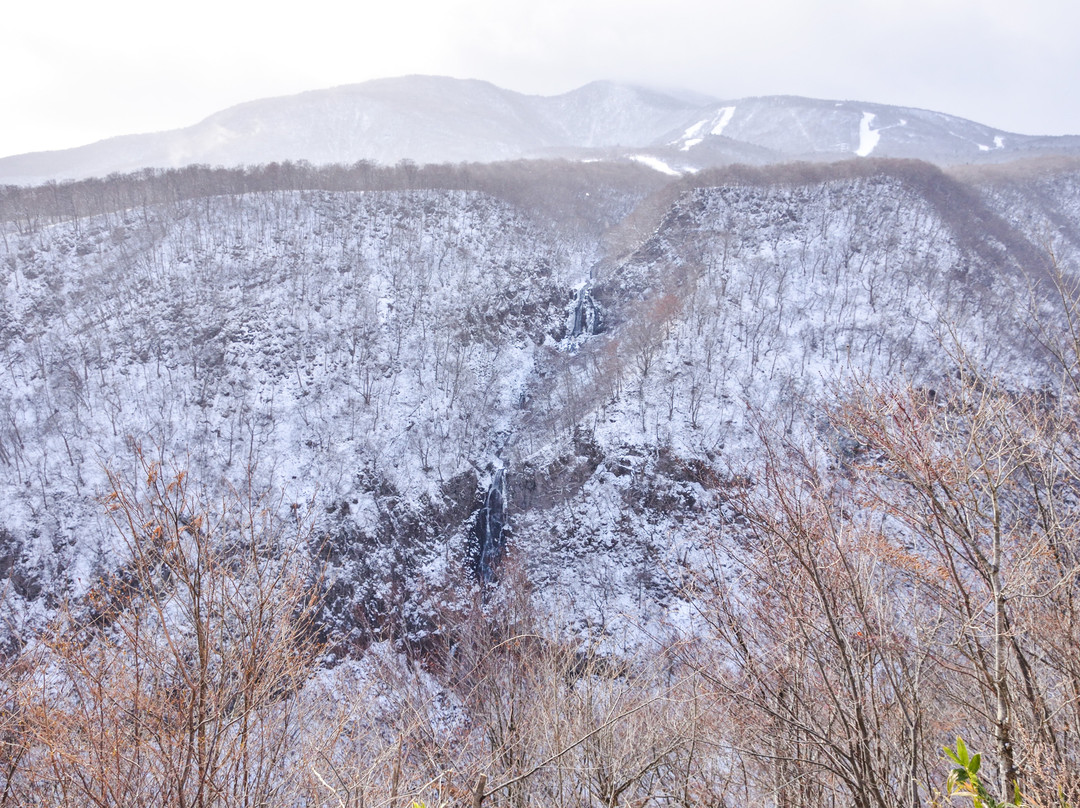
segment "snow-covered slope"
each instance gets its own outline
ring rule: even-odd
[[[1063,267],[1080,266],[1080,166],[1074,162],[1034,161],[971,173],[970,179],[983,195],[988,206],[992,207],[1014,228],[1028,234],[1029,238]]]
[[[1078,152],[1080,139],[1073,137],[1043,138],[1014,134],[939,113],[870,103],[828,101],[782,96],[714,102],[609,82],[596,82],[554,97],[526,96],[481,81],[422,76],[409,76],[249,102],[218,113],[191,127],[167,132],[114,138],[73,149],[0,158],[0,183],[27,184],[132,171],[147,167],[167,168],[195,164],[238,166],[289,160],[349,164],[363,159],[390,165],[406,158],[421,164],[472,161],[490,161],[558,155],[580,158],[631,156],[648,149],[651,156],[684,171],[735,162],[764,163],[800,158],[833,159],[854,156],[909,157],[944,163],[999,161],[1026,155]]]
[[[750,458],[754,426],[763,419],[781,428],[814,429],[814,401],[850,375],[904,376],[931,385],[947,366],[944,347],[957,335],[997,372],[1026,385],[1032,345],[1022,317],[1029,283],[1050,267],[1036,235],[1053,210],[1069,228],[1080,224],[1076,172],[1061,170],[1013,184],[962,182],[922,163],[859,161],[845,165],[700,176],[677,187],[638,242],[566,237],[530,208],[482,191],[424,190],[356,193],[286,190],[217,195],[45,222],[17,217],[5,223],[0,248],[0,346],[4,360],[0,407],[0,565],[10,614],[40,620],[57,592],[79,592],[118,555],[98,499],[107,489],[103,467],[130,467],[133,441],[213,485],[254,481],[284,491],[283,507],[316,520],[338,574],[333,602],[345,644],[391,613],[421,638],[432,593],[465,593],[510,551],[570,619],[610,628],[677,616],[678,569],[695,563],[697,539],[725,518],[720,502]]]
[[[477,474],[497,452],[538,352],[565,330],[563,311],[572,285],[583,275],[582,256],[569,252],[504,204],[473,192],[419,192],[395,194],[296,194],[209,198],[171,208],[124,212],[8,237],[4,253],[2,350],[8,375],[0,405],[5,413],[0,446],[2,518],[20,558],[38,560],[13,595],[34,596],[39,579],[78,593],[100,565],[115,560],[96,498],[105,491],[104,466],[130,462],[132,441],[160,450],[194,471],[237,483],[254,473],[256,483],[284,489],[305,508],[338,509],[373,533],[386,516],[397,525],[407,513],[442,508],[443,488],[464,489],[464,505],[471,505]],[[410,504],[399,509],[388,503],[399,498]]]
[[[1030,281],[1046,268],[1042,260],[1028,266],[1016,258],[1016,233],[987,236],[980,250],[971,237],[972,210],[959,217],[947,211],[932,184],[951,182],[926,166],[926,172],[890,171],[811,182],[706,186],[687,192],[669,210],[652,236],[627,260],[603,270],[593,288],[611,329],[583,345],[545,410],[569,414],[578,430],[573,449],[539,475],[563,495],[546,508],[523,496],[514,520],[515,542],[533,559],[546,592],[560,593],[562,610],[617,634],[647,621],[679,620],[678,583],[708,560],[697,554],[733,514],[726,505],[758,450],[758,430],[816,430],[817,403],[856,378],[902,378],[933,388],[950,366],[947,352],[958,338],[988,366],[1018,384],[1039,386],[1048,380],[1029,376],[1033,350],[1024,308]],[[529,493],[536,489],[537,462],[526,455],[510,480]],[[570,468],[583,478],[574,486],[560,485]],[[994,215],[980,210],[979,227]]]
[[[787,157],[842,156],[914,158],[942,163],[960,163],[1009,159],[1046,147],[1047,139],[1015,134],[941,113],[918,109],[849,101],[829,101],[786,96],[773,96],[725,102],[707,110],[700,119],[672,138],[672,144],[689,153],[716,139],[724,138],[769,149]],[[1058,138],[1055,144],[1062,150],[1075,149],[1080,143],[1076,138]]]
[[[71,150],[0,158],[0,182],[31,183],[57,178],[99,176],[146,167],[174,167],[198,163],[229,166],[302,159],[317,164],[369,161],[391,165],[405,158],[420,163],[508,160],[566,150],[590,149],[651,142],[692,114],[697,105],[660,94],[601,81],[557,97],[526,96],[480,81],[421,76],[411,76],[255,101],[222,111],[191,127],[175,131],[110,139]]]

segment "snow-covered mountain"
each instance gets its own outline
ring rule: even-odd
[[[676,798],[683,804],[911,805],[934,800],[943,778],[942,743],[962,735],[981,749],[1010,737],[1049,756],[1047,803],[1076,802],[1075,683],[1080,677],[1071,589],[1080,568],[1077,432],[1080,379],[1080,158],[1066,154],[1074,140],[1025,138],[924,111],[791,98],[703,101],[600,82],[556,98],[528,98],[477,82],[413,78],[244,105],[183,132],[87,146],[102,172],[111,160],[290,161],[222,169],[201,165],[0,189],[0,728],[5,741],[3,788],[14,804],[163,804],[183,769],[229,772],[212,789],[226,804],[262,786],[273,806],[469,802],[610,805]],[[1008,737],[984,706],[1012,693],[1017,732]],[[189,766],[208,726],[225,765]],[[492,162],[375,165],[425,155]],[[378,147],[382,157],[318,168],[317,163]],[[1015,661],[994,673],[1003,648]]]
[[[799,159],[829,160],[855,156],[910,157],[941,163],[1001,161],[1023,156],[1080,153],[1080,137],[1037,137],[1010,133],[940,113],[870,103],[816,100],[785,96],[711,101],[609,82],[595,82],[568,93],[550,97],[523,95],[481,81],[409,76],[250,102],[217,113],[191,127],[173,131],[117,137],[73,149],[0,158],[0,183],[27,184],[132,171],[147,167],[166,168],[197,164],[235,166],[302,160],[318,165],[368,160],[385,165],[408,159],[418,163],[486,162],[551,156],[636,159],[674,174],[729,163],[761,164]]]
[[[1080,148],[1080,139],[1072,137],[1050,138],[1014,134],[942,113],[918,109],[850,101],[829,101],[786,96],[774,96],[727,102],[711,108],[670,143],[682,152],[692,154],[696,150],[721,145],[726,139],[770,150],[786,159],[841,158],[861,156],[913,158],[944,164],[1013,159],[1055,151],[1068,152]]]
[[[505,178],[465,190],[425,189],[356,192],[274,189],[227,194],[207,183],[202,197],[108,209],[108,182],[100,187],[103,210],[85,215],[32,216],[9,207],[0,244],[0,336],[5,384],[0,392],[0,560],[10,612],[34,621],[48,613],[50,593],[79,592],[118,554],[98,499],[108,489],[103,467],[125,468],[136,442],[214,485],[254,483],[278,488],[330,538],[339,615],[363,615],[369,628],[392,611],[422,638],[427,594],[486,577],[508,546],[551,600],[591,626],[666,619],[675,608],[671,575],[693,560],[697,539],[724,517],[716,498],[752,453],[754,418],[812,429],[812,402],[851,373],[932,383],[948,370],[947,340],[960,337],[989,366],[1018,384],[1038,386],[1026,306],[1029,288],[1053,268],[1044,244],[1049,233],[1060,266],[1073,267],[1080,252],[1080,172],[1075,163],[976,171],[958,178],[922,162],[862,160],[830,165],[705,172],[650,194],[616,182],[574,195],[590,198],[597,229],[569,228],[545,214],[544,198],[559,197],[559,175],[521,175],[545,189],[529,198]],[[640,167],[612,167],[633,179]]]

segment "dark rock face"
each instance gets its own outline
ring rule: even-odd
[[[489,486],[483,497],[483,504],[476,512],[473,533],[477,554],[475,569],[478,579],[485,584],[493,582],[496,576],[498,564],[502,559],[510,534],[510,528],[507,522],[507,475],[504,467],[493,471]]]
[[[599,305],[593,298],[590,286],[584,286],[577,294],[573,307],[572,322],[570,332],[571,337],[592,336],[601,333],[603,329],[603,320]]]

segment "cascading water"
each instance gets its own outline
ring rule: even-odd
[[[571,337],[598,335],[602,329],[602,325],[599,307],[591,295],[591,285],[587,284],[578,290],[572,316]]]
[[[495,569],[502,557],[510,529],[506,522],[506,476],[504,467],[495,470],[481,509],[477,512],[475,530],[478,550],[477,563],[477,573],[482,582],[489,583],[494,579]]]

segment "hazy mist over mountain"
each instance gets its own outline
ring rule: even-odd
[[[544,157],[638,160],[674,175],[732,163],[762,164],[795,160],[831,160],[857,156],[916,158],[943,164],[993,162],[1031,156],[1080,153],[1080,137],[1027,137],[935,112],[848,101],[824,101],[784,96],[714,101],[688,93],[667,93],[611,82],[595,82],[560,96],[535,96],[504,90],[486,82],[413,75],[251,102],[222,111],[187,129],[115,138],[69,150],[28,154],[0,159],[0,182],[22,184],[105,175],[148,168],[174,168],[197,164],[228,167],[301,160],[320,165],[366,160],[387,166],[407,159],[420,164],[494,161]]]

